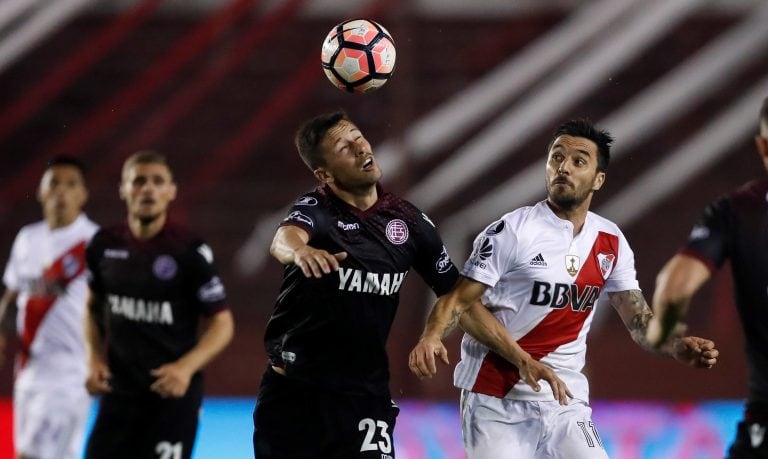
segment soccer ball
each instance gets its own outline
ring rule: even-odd
[[[353,93],[363,93],[373,91],[384,85],[393,74],[396,56],[394,42],[388,31],[379,24],[371,20],[357,19],[342,22],[333,28],[326,37],[323,43],[321,54],[322,67],[329,80],[338,88]]]

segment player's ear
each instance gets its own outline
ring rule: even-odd
[[[755,138],[755,143],[762,160],[768,167],[768,138],[758,134]]]
[[[170,199],[171,201],[175,200],[175,199],[177,195],[177,185],[175,181],[173,181],[171,182],[170,193]]]
[[[121,200],[124,201],[126,200],[127,193],[125,189],[125,185],[123,181],[121,180],[118,185],[118,189],[119,195]]]
[[[604,183],[606,175],[605,172],[600,171],[599,173],[598,171],[593,182],[592,191],[596,191],[600,189]]]
[[[331,173],[322,167],[319,167],[313,171],[314,176],[323,183],[333,183],[334,179]]]

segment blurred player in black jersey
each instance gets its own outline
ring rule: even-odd
[[[735,298],[745,335],[749,370],[749,392],[743,421],[738,424],[736,439],[728,454],[728,459],[768,458],[768,350],[768,178],[764,177],[747,183],[731,193],[712,202],[705,210],[701,219],[693,228],[686,246],[666,263],[657,277],[654,304],[655,315],[648,329],[648,341],[661,345],[684,330],[682,320],[695,293],[727,259],[731,262]],[[757,149],[764,166],[768,171],[768,98],[765,98],[760,112],[759,133],[755,138]]]
[[[390,400],[388,361],[385,346],[398,304],[400,288],[412,266],[439,297],[452,288],[458,274],[430,218],[408,202],[383,190],[377,183],[382,175],[367,139],[342,111],[318,116],[303,125],[294,139],[301,157],[322,185],[297,199],[275,235],[270,253],[285,266],[283,283],[264,337],[270,365],[264,375],[254,415],[254,449],[257,459],[290,458],[394,458],[393,433],[398,407]]]
[[[86,385],[91,394],[102,394],[98,416],[88,442],[86,457],[90,459],[141,458],[178,459],[191,457],[203,393],[202,368],[226,347],[233,335],[233,319],[226,303],[224,287],[219,279],[210,247],[186,229],[167,221],[168,206],[176,197],[176,187],[171,171],[163,156],[153,152],[140,152],[127,159],[123,167],[120,195],[127,205],[127,220],[124,224],[101,230],[95,235],[86,253],[90,278],[91,298],[86,330],[90,353],[90,372]],[[201,318],[207,318],[207,325],[198,338],[198,326]]]

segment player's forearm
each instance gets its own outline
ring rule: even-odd
[[[16,291],[8,289],[4,293],[2,297],[0,297],[0,333],[4,333],[14,328],[10,319],[11,314],[8,312],[13,309],[12,307],[15,303],[18,294]]]
[[[103,340],[101,334],[93,316],[91,313],[87,313],[85,317],[84,331],[86,348],[89,364],[93,365],[94,363],[103,361],[103,357],[102,353],[103,347]]]
[[[487,308],[477,301],[460,317],[460,325],[463,330],[478,341],[513,364],[519,367],[528,355],[510,335],[506,329]]]
[[[221,352],[225,349],[232,339],[234,334],[234,324],[231,311],[227,310],[223,310],[212,317],[207,327],[201,336],[196,346],[181,357],[177,362],[188,370],[191,375],[203,368]]]
[[[440,339],[446,336],[459,325],[462,314],[472,305],[461,302],[455,295],[449,295],[439,298],[428,318],[422,337],[428,337]]]
[[[660,347],[655,347],[647,340],[647,332],[649,324],[653,317],[653,313],[642,294],[639,290],[628,290],[630,291],[613,292],[609,294],[610,303],[619,314],[622,319],[634,342],[648,352],[655,354],[667,356],[672,356],[671,351],[671,346],[666,344]]]
[[[298,230],[293,227],[281,227],[276,234],[270,248],[270,252],[281,264],[290,264],[294,262],[296,255],[296,251],[306,246],[307,242],[299,235]]]

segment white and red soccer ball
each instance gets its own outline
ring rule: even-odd
[[[353,93],[363,93],[372,91],[384,85],[393,74],[396,56],[394,41],[388,31],[379,24],[371,20],[359,19],[345,21],[335,26],[329,33],[323,43],[321,54],[322,66],[327,77],[334,85],[343,90]]]

